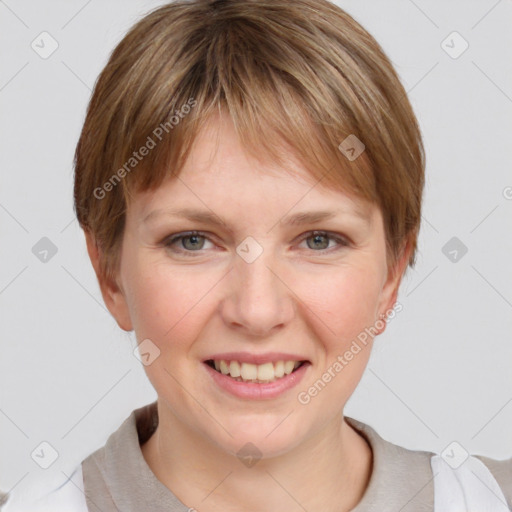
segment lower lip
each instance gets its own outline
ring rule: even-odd
[[[311,363],[305,363],[296,370],[290,374],[270,383],[260,383],[241,382],[234,379],[217,371],[204,362],[203,364],[217,385],[224,390],[237,397],[246,399],[257,400],[271,399],[279,396],[288,390],[296,386],[302,379]]]

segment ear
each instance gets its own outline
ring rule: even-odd
[[[107,279],[101,274],[100,265],[101,252],[94,237],[90,231],[86,230],[85,234],[88,253],[96,275],[104,301],[108,309],[118,324],[120,328],[126,331],[131,331],[133,329],[128,306],[125,296],[120,286],[115,282]]]
[[[381,295],[377,312],[377,316],[376,320],[381,319],[385,319],[386,312],[392,309],[396,302],[401,281],[407,267],[412,249],[411,239],[408,239],[401,252],[394,266],[391,266],[388,270],[386,281],[382,288]],[[387,325],[385,321],[382,329],[378,329],[378,335],[385,331],[386,325]]]

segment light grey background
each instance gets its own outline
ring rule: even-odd
[[[427,151],[427,181],[417,267],[406,274],[399,299],[404,307],[376,342],[370,365],[344,413],[372,425],[384,438],[409,448],[440,452],[455,439],[470,452],[502,459],[512,456],[512,176],[512,57],[512,0],[384,1],[355,0],[338,2],[376,37],[396,66],[418,115]],[[72,212],[73,154],[93,85],[110,52],[128,28],[143,14],[163,1],[54,1],[0,0],[1,73],[0,78],[1,129],[0,246],[0,305],[1,309],[0,490],[20,490],[68,475],[83,458],[101,445],[133,409],[154,400],[156,395],[134,354],[135,335],[122,332],[105,308],[86,251],[84,239]],[[60,455],[50,469],[41,469],[30,456],[43,440],[51,444]],[[43,30],[49,32],[60,46],[48,59],[42,59],[30,46]],[[469,43],[469,48],[457,58],[450,57],[440,44],[455,30]],[[44,264],[31,251],[42,237],[49,237],[58,252]],[[454,235],[469,249],[454,263],[441,250]],[[463,47],[457,36],[446,41],[455,53]]]

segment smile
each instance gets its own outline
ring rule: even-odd
[[[255,364],[233,360],[229,361],[224,359],[218,360],[210,360],[206,360],[206,364],[217,371],[217,372],[230,377],[239,382],[244,382],[262,384],[274,382],[294,372],[303,365],[306,361],[292,361],[294,360],[268,362],[261,364]]]

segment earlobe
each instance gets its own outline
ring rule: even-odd
[[[101,252],[95,239],[90,231],[85,231],[87,250],[98,281],[104,302],[110,312],[118,324],[120,328],[126,331],[132,331],[133,329],[128,305],[124,294],[117,282],[107,278],[102,274],[100,264]]]

